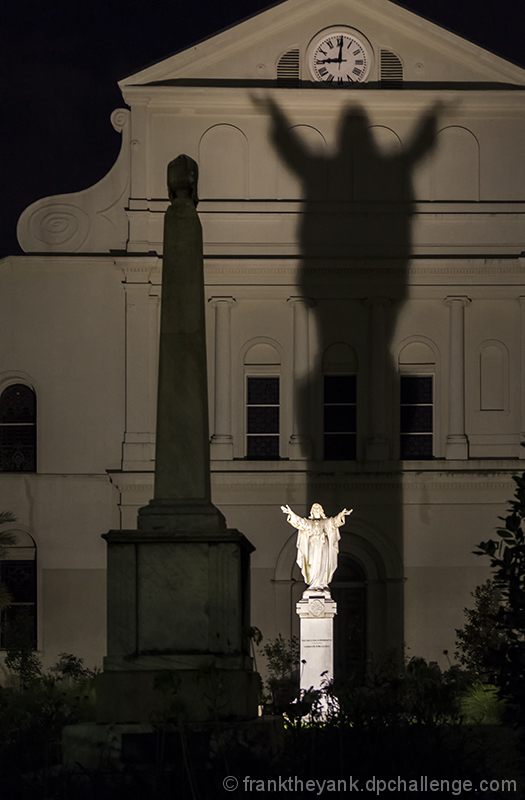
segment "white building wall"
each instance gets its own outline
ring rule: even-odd
[[[123,133],[122,155],[106,178],[86,192],[41,200],[23,212],[18,235],[28,255],[0,261],[0,387],[23,381],[35,389],[38,403],[37,471],[33,474],[0,474],[0,507],[13,511],[38,548],[39,649],[47,665],[65,650],[100,665],[105,645],[104,532],[113,527],[135,528],[137,509],[149,501],[153,486],[157,353],[163,217],[167,205],[166,166],[181,152],[200,162],[199,208],[204,234],[213,497],[232,527],[237,527],[257,546],[252,558],[252,620],[267,638],[296,631],[295,544],[278,506],[286,502],[301,514],[316,500],[332,515],[345,506],[355,508],[342,533],[341,550],[357,560],[367,576],[368,648],[375,652],[394,647],[446,663],[471,592],[488,575],[484,562],[471,554],[477,542],[491,535],[513,491],[512,474],[520,470],[525,413],[522,254],[525,238],[524,73],[382,0],[339,4],[337,20],[357,27],[376,53],[370,81],[356,92],[254,85],[257,80],[273,81],[278,58],[292,46],[300,47],[305,81],[305,52],[311,37],[334,21],[332,4],[291,0],[253,20],[122,82],[124,99],[131,109],[114,112],[111,123]],[[357,358],[357,461],[325,462],[322,457],[322,353],[337,341],[352,346]],[[280,461],[246,461],[245,374],[279,374],[281,383]],[[399,379],[406,374],[434,375],[434,460],[399,461]],[[310,167],[317,191],[306,191],[278,153],[265,97],[272,95],[301,141],[326,160]],[[379,87],[379,49],[400,53],[406,83],[402,91]],[[437,112],[436,126],[418,159],[414,147],[419,127],[431,108]],[[353,157],[340,129],[349,112],[363,123]],[[273,346],[278,364],[246,364],[254,345]],[[229,359],[216,351],[217,314],[228,321]],[[297,376],[307,370],[308,410],[299,416]],[[230,408],[224,413],[228,387],[217,385],[228,361]],[[455,347],[457,334],[464,334],[464,347]]]

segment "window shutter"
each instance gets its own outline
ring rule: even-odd
[[[277,66],[277,83],[283,86],[296,87],[300,84],[300,52],[299,48],[288,50],[279,60]]]
[[[403,84],[403,69],[401,61],[397,55],[390,51],[382,49],[380,53],[380,80],[382,88],[401,88]]]

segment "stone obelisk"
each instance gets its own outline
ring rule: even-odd
[[[211,502],[205,321],[202,229],[196,209],[197,200],[197,163],[183,154],[168,165],[168,188],[171,203],[165,214],[157,414],[155,482],[154,498],[149,505],[139,511],[138,525],[139,529],[192,529],[221,530],[226,528],[224,517]]]
[[[228,529],[222,513],[211,503],[208,421],[202,232],[197,212],[197,164],[184,154],[168,164],[168,184],[170,204],[165,215],[154,498],[148,506],[139,510],[137,530],[114,530],[105,535],[108,545],[108,648],[98,689],[98,722],[148,723],[163,713],[166,697],[158,690],[160,673],[170,670],[170,695],[182,718],[191,721],[250,719],[257,715],[258,678],[253,669],[244,633],[249,624],[249,558],[253,547],[239,530]]]

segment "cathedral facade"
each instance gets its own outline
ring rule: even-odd
[[[296,564],[296,540],[279,508],[284,504],[306,517],[313,502],[320,502],[329,516],[354,508],[341,531],[339,565],[331,585],[336,602],[336,674],[394,648],[445,663],[473,589],[489,576],[488,563],[472,554],[478,541],[490,538],[515,488],[511,476],[523,470],[525,413],[525,71],[384,0],[289,0],[120,82],[125,105],[110,118],[123,137],[120,156],[107,177],[87,190],[36,201],[19,218],[18,237],[25,254],[0,260],[0,508],[14,512],[17,540],[0,565],[14,602],[2,612],[3,628],[24,611],[34,620],[34,645],[47,666],[67,651],[100,666],[105,650],[105,531],[135,528],[137,511],[152,497],[163,218],[167,205],[166,164],[183,152],[199,164],[198,211],[203,225],[213,502],[256,548],[251,561],[252,621],[267,639],[299,631],[295,607],[305,585]]]

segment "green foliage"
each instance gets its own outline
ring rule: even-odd
[[[29,614],[21,613],[10,624],[5,634],[6,648],[5,667],[18,677],[21,690],[25,690],[37,681],[42,673],[42,664],[33,651],[34,629],[34,620]]]
[[[299,638],[293,635],[290,640],[285,640],[280,633],[275,639],[271,640],[262,648],[267,660],[268,670],[272,679],[284,680],[291,676],[299,667]]]
[[[492,580],[488,579],[485,583],[477,587],[471,595],[475,601],[473,609],[464,609],[467,621],[462,629],[456,629],[456,645],[457,649],[454,654],[460,665],[469,671],[472,676],[479,680],[491,682],[494,678],[494,665],[490,665],[490,658],[489,653],[497,650],[505,644],[506,637],[497,620],[498,611],[502,601],[502,595],[500,587]]]
[[[424,658],[412,657],[403,667],[392,652],[380,660],[372,663],[365,681],[353,678],[335,682],[327,691],[338,700],[336,713],[340,720],[353,727],[373,729],[394,726],[424,725],[429,727],[440,725],[445,721],[459,718],[459,699],[465,685],[464,673],[457,667],[452,667],[444,673],[436,662],[427,662]]]
[[[461,698],[460,703],[460,708],[463,718],[466,723],[479,725],[499,725],[503,716],[504,708],[504,703],[499,697],[498,690],[496,686],[480,681],[476,681],[467,689]]]
[[[299,665],[300,649],[298,637],[293,636],[287,641],[280,633],[276,638],[269,641],[262,649],[267,660],[268,678],[266,683],[271,699],[272,710],[277,713],[281,713],[299,694]]]
[[[500,518],[504,523],[504,527],[498,528],[497,533],[500,539],[480,543],[476,555],[489,555],[494,571],[494,583],[501,593],[502,601],[496,615],[496,623],[502,635],[502,642],[488,653],[488,662],[495,675],[502,696],[507,702],[507,715],[509,720],[520,727],[525,727],[525,535],[522,522],[525,518],[525,474],[512,477],[517,486],[514,500],[510,502],[507,517]]]
[[[285,791],[293,792],[294,782],[347,780],[351,775],[361,792],[372,776],[382,780],[418,781],[421,775],[450,781],[512,778],[521,781],[515,769],[516,751],[515,732],[496,725],[462,725],[459,699],[464,689],[462,673],[457,667],[442,673],[437,664],[413,657],[404,666],[393,656],[373,665],[365,686],[355,680],[342,684],[329,693],[330,714],[313,716],[308,724],[289,725],[284,732],[276,725],[271,734],[261,725],[216,725],[206,731],[181,724],[178,713],[171,714],[178,726],[159,720],[155,728],[155,751],[151,761],[143,764],[125,764],[122,771],[103,769],[94,773],[73,774],[60,769],[62,726],[91,719],[93,714],[92,678],[78,680],[68,675],[71,663],[84,670],[81,660],[62,653],[58,666],[23,692],[0,690],[0,797],[12,800],[88,798],[137,798],[193,800],[197,797],[218,797],[224,795],[223,782],[226,776],[249,776],[254,779],[292,779]],[[177,674],[166,671],[157,677],[156,688],[177,702],[181,689]],[[294,644],[280,638],[269,643],[271,656],[277,656],[276,671],[282,674],[281,650],[287,657]],[[38,790],[28,791],[28,783],[38,784]],[[485,683],[480,690],[485,698],[489,693]],[[472,723],[477,723],[480,715],[473,714]]]
[[[81,722],[93,721],[95,717],[95,691],[93,674],[76,677],[62,673],[45,673],[41,672],[20,690],[0,688],[0,774],[2,778],[1,796],[7,798],[51,797],[48,793],[32,794],[30,790],[39,785],[39,779],[52,768],[57,769],[62,762],[61,741],[64,726]],[[69,663],[82,661],[67,655],[64,661]]]
[[[517,741],[513,732],[492,724],[501,705],[485,684],[475,695],[464,671],[456,666],[442,672],[437,663],[414,657],[404,665],[392,654],[371,664],[366,679],[350,678],[336,681],[322,693],[304,693],[302,702],[311,701],[311,712],[306,720],[298,717],[306,710],[301,706],[294,721],[287,728],[285,760],[294,764],[292,774],[319,780],[350,774],[358,780],[361,792],[371,774],[386,781],[400,775],[407,781],[426,774],[445,779],[467,778],[475,782],[490,776],[521,778],[515,766],[518,758]],[[468,710],[471,718],[465,719]]]
[[[55,666],[51,668],[51,672],[56,673],[58,680],[67,679],[72,679],[76,681],[80,681],[89,679],[94,675],[93,671],[83,666],[83,659],[67,653],[59,653],[59,660]]]

